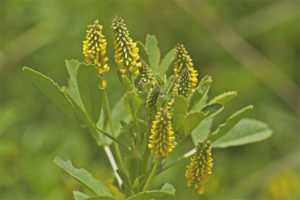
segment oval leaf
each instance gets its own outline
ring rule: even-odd
[[[141,103],[141,101],[135,92],[131,91],[132,92],[127,92],[124,96],[123,98],[123,102],[127,111],[127,113],[128,111],[134,120],[136,118],[136,114],[138,110]]]
[[[170,66],[174,58],[176,51],[175,53],[175,49],[171,49],[165,56],[162,60],[160,64],[160,66],[159,73],[161,77],[162,77],[167,74],[168,69]]]
[[[81,63],[77,72],[77,81],[80,97],[88,116],[93,123],[97,123],[99,119],[101,111],[103,98],[103,89],[99,88],[100,83],[100,79],[98,76],[98,72],[97,68],[93,65],[89,65]]]
[[[208,90],[209,92],[210,85],[212,81],[212,78],[209,76],[207,75],[203,77],[200,82],[194,93],[192,95],[190,99],[188,111],[189,109],[189,111],[199,104],[200,105],[201,105],[206,101]]]
[[[204,113],[200,111],[192,111],[185,117],[182,125],[183,127],[184,135],[186,136],[190,135],[193,130],[203,121],[206,117],[205,113]]]
[[[222,137],[212,143],[212,147],[226,148],[226,147],[243,145],[245,144],[257,142],[266,139],[272,135],[272,130],[264,123],[257,120],[251,119],[246,119],[248,118],[240,120],[227,134],[226,134]]]
[[[211,131],[211,128],[213,120],[212,119],[208,119],[208,120],[203,121],[205,122],[200,123],[200,125],[195,128],[191,135],[192,135],[192,139],[196,147],[199,142],[202,142],[207,138]]]
[[[148,55],[148,60],[150,65],[152,69],[155,73],[159,71],[159,67],[160,57],[160,51],[158,47],[158,43],[156,37],[153,35],[149,35],[149,33],[146,37],[146,48]]]
[[[224,109],[223,105],[218,103],[213,103],[215,104],[211,104],[203,108],[202,111],[207,115],[208,119],[211,118],[215,117],[218,114]]]
[[[112,197],[112,195],[108,188],[101,182],[98,180],[94,179],[92,175],[87,171],[84,169],[78,169],[73,166],[71,162],[72,161],[65,161],[60,158],[61,157],[57,157],[54,159],[54,163],[55,163],[64,170],[76,179],[81,182],[98,195],[103,196],[107,196]]]
[[[65,95],[64,91],[60,88],[58,84],[48,77],[39,72],[27,67],[24,67],[23,70],[28,77],[32,80],[37,87],[41,89],[44,94],[45,94],[67,114],[72,118],[74,117],[73,108],[73,107],[69,98]]]
[[[228,91],[230,92],[226,92],[217,96],[212,99],[209,103],[210,104],[218,103],[223,105],[228,102],[232,99],[237,96],[237,92],[235,91]]]
[[[243,118],[247,110],[248,111],[253,109],[253,106],[251,105],[249,105],[237,111],[233,114],[227,118],[225,122],[219,125],[218,126],[212,133],[209,137],[209,138],[212,142],[218,139],[226,134],[236,123],[241,119]]]
[[[142,192],[128,198],[128,200],[139,200],[162,199],[162,197],[172,196],[174,195],[176,190],[175,189],[171,184],[167,183],[165,183],[161,190],[157,190],[149,191]]]
[[[180,127],[183,121],[187,111],[188,105],[187,101],[186,100],[184,96],[179,95],[174,98],[173,113],[173,126],[175,131],[177,131]]]

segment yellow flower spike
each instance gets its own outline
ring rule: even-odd
[[[123,68],[120,69],[121,73],[126,73],[127,71],[131,71],[135,72],[134,68],[142,66],[141,65],[139,61],[140,57],[138,51],[139,53],[139,50],[136,44],[129,35],[129,32],[124,21],[121,17],[116,16],[113,20],[112,22],[112,26],[114,33],[114,40],[115,54],[114,59],[115,57],[115,62]],[[126,71],[123,69],[125,67]]]
[[[207,182],[209,179],[212,172],[211,170],[213,166],[213,160],[211,156],[211,144],[208,140],[198,144],[196,148],[196,151],[192,157],[191,156],[190,162],[186,167],[186,171],[185,176],[187,179],[187,186],[194,189],[199,193],[197,194],[203,194],[204,192],[204,188],[203,184]]]
[[[190,73],[190,77],[189,78],[192,86],[195,87],[197,86],[198,82],[198,77],[197,79],[198,74],[196,70],[194,69],[192,60],[189,55],[183,44],[177,44],[175,48],[176,53],[175,57],[174,61],[175,60],[173,69],[175,77],[179,77],[182,71],[183,70],[187,68],[188,69]]]
[[[155,119],[152,123],[151,132],[151,136],[150,134],[148,148],[150,148],[151,153],[155,154],[157,158],[158,157],[162,156],[164,157],[168,155],[175,147],[173,143],[175,140],[175,138],[171,120],[171,116],[169,112],[166,110],[162,109],[156,114]]]
[[[83,41],[83,53],[85,57],[85,61],[89,64],[95,64],[99,69],[99,74],[102,76],[104,72],[108,72],[110,68],[107,63],[108,59],[108,57],[106,57],[106,49],[107,43],[105,37],[102,33],[102,28],[104,28],[100,25],[98,20],[96,20],[93,25],[88,25],[88,28],[85,41]]]

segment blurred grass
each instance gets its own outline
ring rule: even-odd
[[[246,146],[214,151],[215,166],[213,177],[207,185],[207,193],[198,199],[299,199],[300,162],[299,135],[299,58],[300,52],[299,3],[292,1],[173,1],[166,0],[162,1],[119,1],[67,0],[63,1],[53,0],[20,0],[16,1],[0,0],[0,157],[0,199],[71,199],[71,190],[81,189],[81,185],[62,172],[51,162],[56,155],[73,160],[75,166],[86,168],[100,179],[109,183],[114,179],[102,149],[98,148],[88,134],[65,115],[25,77],[21,69],[23,65],[30,66],[55,79],[61,84],[67,84],[67,72],[64,66],[64,60],[72,58],[82,60],[81,47],[87,25],[99,18],[104,27],[104,33],[108,40],[108,54],[113,59],[111,20],[114,15],[122,16],[128,25],[130,33],[135,40],[143,41],[147,33],[156,34],[163,55],[178,42],[185,44],[202,76],[209,73],[214,79],[211,96],[230,90],[238,90],[239,96],[224,112],[224,116],[246,104],[252,104],[256,107],[250,116],[267,122],[274,131],[274,135],[270,140]],[[173,184],[177,188],[176,199],[182,199],[187,189],[183,186],[185,162],[159,177]],[[115,77],[115,68],[107,76],[109,90],[114,91],[108,94],[112,104],[122,95],[114,90],[119,84]],[[177,149],[172,156],[180,155],[189,149],[192,144],[188,140],[185,145]],[[108,61],[113,67],[113,60]]]

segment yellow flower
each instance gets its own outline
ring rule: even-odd
[[[138,74],[138,72],[135,72],[139,70],[136,68],[141,66],[141,64],[139,61],[140,57],[139,54],[139,50],[136,43],[134,43],[131,37],[130,39],[129,32],[124,21],[121,17],[116,16],[113,20],[112,22],[112,26],[114,33],[114,41],[115,53],[114,58],[115,56],[115,61],[120,67],[120,72],[122,73],[133,72],[133,74]]]
[[[209,141],[205,141],[203,142],[198,144],[196,150],[195,154],[191,157],[190,162],[186,167],[186,171],[185,176],[187,179],[187,186],[192,188],[196,190],[199,194],[203,194],[204,192],[204,188],[203,184],[207,182],[212,172],[211,170],[213,166],[213,160],[211,156],[211,145]]]
[[[175,147],[173,143],[174,143],[175,139],[174,133],[172,125],[170,113],[166,110],[161,109],[157,114],[156,113],[155,119],[152,123],[151,132],[151,134],[149,138],[149,142],[148,147],[150,148],[151,152],[152,153],[156,155],[156,157],[164,156],[164,157],[168,155]]]
[[[85,57],[85,61],[89,64],[94,64],[98,67],[100,76],[104,74],[103,73],[108,71],[111,69],[110,68],[107,63],[108,59],[106,55],[106,49],[107,43],[105,37],[102,33],[102,28],[104,28],[100,25],[98,20],[96,20],[93,25],[89,25],[88,28],[85,41],[83,41],[83,53]]]

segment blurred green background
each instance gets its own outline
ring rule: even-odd
[[[102,149],[98,147],[91,137],[47,98],[22,72],[22,66],[29,66],[51,77],[62,85],[67,84],[67,71],[64,65],[65,59],[74,59],[83,60],[81,45],[85,35],[86,25],[93,23],[95,19],[99,19],[108,41],[109,62],[113,66],[113,57],[111,21],[115,15],[123,16],[134,40],[144,41],[147,33],[157,35],[162,56],[179,42],[185,45],[201,75],[210,74],[214,80],[210,97],[229,90],[235,90],[240,94],[225,110],[219,121],[233,111],[251,103],[256,107],[249,116],[267,122],[274,131],[273,137],[266,141],[241,147],[213,150],[214,164],[212,179],[206,186],[206,194],[202,197],[193,194],[192,199],[300,199],[300,137],[299,117],[300,109],[299,98],[300,16],[299,1],[244,1],[240,0],[216,1],[143,1],[49,0],[0,0],[0,22],[1,26],[0,39],[1,44],[0,51],[0,200],[28,199],[32,200],[45,199],[72,199],[71,190],[87,190],[57,167],[52,161],[56,155],[72,160],[76,167],[84,167],[105,183],[113,182],[113,178],[108,161]],[[174,185],[177,190],[175,199],[182,199],[187,191],[184,175],[186,163],[182,163],[158,178]],[[114,69],[107,74],[109,96],[112,104],[123,95],[116,89],[119,85]],[[173,156],[181,154],[192,148],[190,143],[183,147],[179,148]]]

